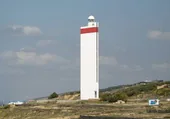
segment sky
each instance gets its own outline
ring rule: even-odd
[[[110,86],[135,83],[140,81],[149,80],[154,80],[158,79],[163,80],[170,80],[170,6],[169,8],[170,2],[169,0],[118,0],[92,0],[94,1],[88,0],[83,1],[77,0],[72,1],[60,0],[35,0],[24,1],[22,0],[0,0],[0,95],[1,93],[0,100],[10,101],[17,100],[26,100],[38,97],[47,96],[53,92],[59,93],[79,90],[80,86],[80,27],[87,25],[87,19],[89,15],[95,16],[96,21],[100,23],[99,33],[100,41],[100,88],[106,88]]]

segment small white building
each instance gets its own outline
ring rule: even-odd
[[[7,103],[10,105],[20,105],[24,104],[24,102],[18,101],[14,102]]]
[[[80,99],[83,100],[94,99],[98,99],[99,97],[99,31],[98,33],[99,27],[99,23],[97,22],[95,22],[95,20],[94,16],[89,16],[88,19],[88,25],[80,28]]]

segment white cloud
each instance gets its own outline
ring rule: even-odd
[[[117,65],[118,63],[115,57],[112,57],[100,56],[100,64],[111,65]]]
[[[32,35],[30,36],[34,35],[38,35],[42,34],[42,31],[40,30],[41,29],[35,26],[28,26],[16,25],[12,25],[14,26],[9,26],[9,28],[13,31],[11,32],[15,35],[28,35],[26,36]]]
[[[112,57],[100,56],[100,64],[103,65],[114,66],[115,69],[123,71],[140,71],[144,69],[139,65],[134,65],[130,66],[125,64],[120,64],[115,57]]]
[[[60,70],[64,70],[75,71],[76,70],[77,72],[80,68],[79,62],[80,63],[79,61],[78,63],[75,61],[69,61],[71,62],[67,65],[62,65],[60,66]]]
[[[126,52],[126,48],[124,48],[116,45],[112,47],[115,49],[113,50],[117,51]]]
[[[139,65],[135,65],[134,68],[136,71],[140,71],[144,69]]]
[[[7,51],[0,54],[0,55],[2,59],[7,60],[11,60],[16,58],[16,53],[12,51]]]
[[[148,32],[148,36],[150,39],[154,39],[157,40],[155,39],[164,40],[170,40],[170,32],[165,32],[154,30],[156,31],[152,30],[154,31],[150,31]]]
[[[164,63],[160,64],[152,64],[152,69],[155,70],[164,71],[170,69],[170,64],[168,63]]]
[[[33,52],[37,49],[30,47],[24,47],[26,48],[21,48],[20,51],[29,52]]]
[[[120,70],[125,71],[142,71],[144,69],[139,65],[130,66],[126,65],[121,65],[119,66]]]
[[[129,66],[127,65],[120,65],[120,69],[123,70],[127,71],[131,70]]]
[[[62,57],[58,56],[54,54],[47,53],[43,54],[39,54],[35,52],[31,51],[33,52],[29,52],[23,51],[22,50],[18,52],[11,51],[5,52],[0,55],[1,59],[5,59],[3,60],[9,63],[7,64],[28,65],[45,65],[52,62],[55,63],[63,63],[70,62]]]
[[[27,73],[25,71],[21,69],[18,69],[14,68],[16,69],[8,67],[3,67],[3,70],[0,71],[0,74],[7,75],[23,75]]]
[[[56,41],[52,40],[39,40],[36,44],[36,46],[41,47],[47,46],[52,44],[56,44]]]

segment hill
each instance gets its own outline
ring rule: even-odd
[[[113,95],[119,93],[125,93],[128,97],[128,99],[138,98],[142,99],[157,98],[167,98],[169,96],[170,98],[170,81],[157,80],[150,82],[146,81],[135,83],[134,84],[122,85],[114,86],[102,89],[100,89],[100,97],[105,93]],[[59,93],[59,97],[56,99],[63,100],[76,100],[80,98],[80,91],[70,91],[72,92],[68,92],[60,94]],[[38,98],[34,99],[36,100],[40,100],[49,98],[48,97],[47,95],[46,97]],[[157,89],[157,87],[161,87],[163,88]]]
[[[101,89],[100,96],[101,100],[92,100],[84,101],[78,100],[81,92],[77,91],[69,92],[61,94],[56,98],[48,100],[47,97],[37,98],[36,101],[26,103],[26,104],[18,106],[13,105],[9,106],[0,107],[0,119],[13,119],[11,118],[21,119],[25,118],[26,119],[30,118],[31,119],[67,119],[71,119],[99,118],[103,119],[107,117],[111,119],[124,119],[128,117],[130,119],[141,119],[146,118],[144,119],[159,118],[170,118],[170,102],[163,100],[170,96],[170,81],[155,81],[153,82],[141,82],[130,85],[113,86],[105,89]],[[146,100],[152,97],[159,97],[161,101],[160,106],[148,106],[148,101]],[[113,103],[118,99],[122,100],[126,99],[126,103]],[[104,96],[106,100],[102,100]]]
[[[100,95],[102,95],[104,93],[108,93],[112,94],[119,93],[126,93],[128,97],[133,97],[137,96],[141,98],[153,98],[151,97],[155,98],[166,97],[170,96],[170,81],[156,80],[151,82],[146,81],[140,82],[134,84],[122,85],[109,87],[104,89],[100,89]],[[66,96],[64,97],[68,97],[69,100],[70,98],[74,99],[74,98],[71,98],[76,95],[77,95],[75,99],[76,99],[80,98],[78,97],[77,97],[80,92],[78,91],[72,91],[74,92],[69,92],[61,94],[60,97],[60,98]],[[158,89],[157,88],[157,87],[161,87],[162,85],[162,88]],[[63,99],[67,99],[67,98],[63,98]],[[164,86],[166,87],[163,87]]]

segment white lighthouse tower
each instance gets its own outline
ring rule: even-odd
[[[94,99],[98,99],[99,97],[99,30],[99,23],[97,22],[95,22],[95,20],[94,16],[89,16],[88,19],[88,25],[80,28],[80,99],[83,100]]]

